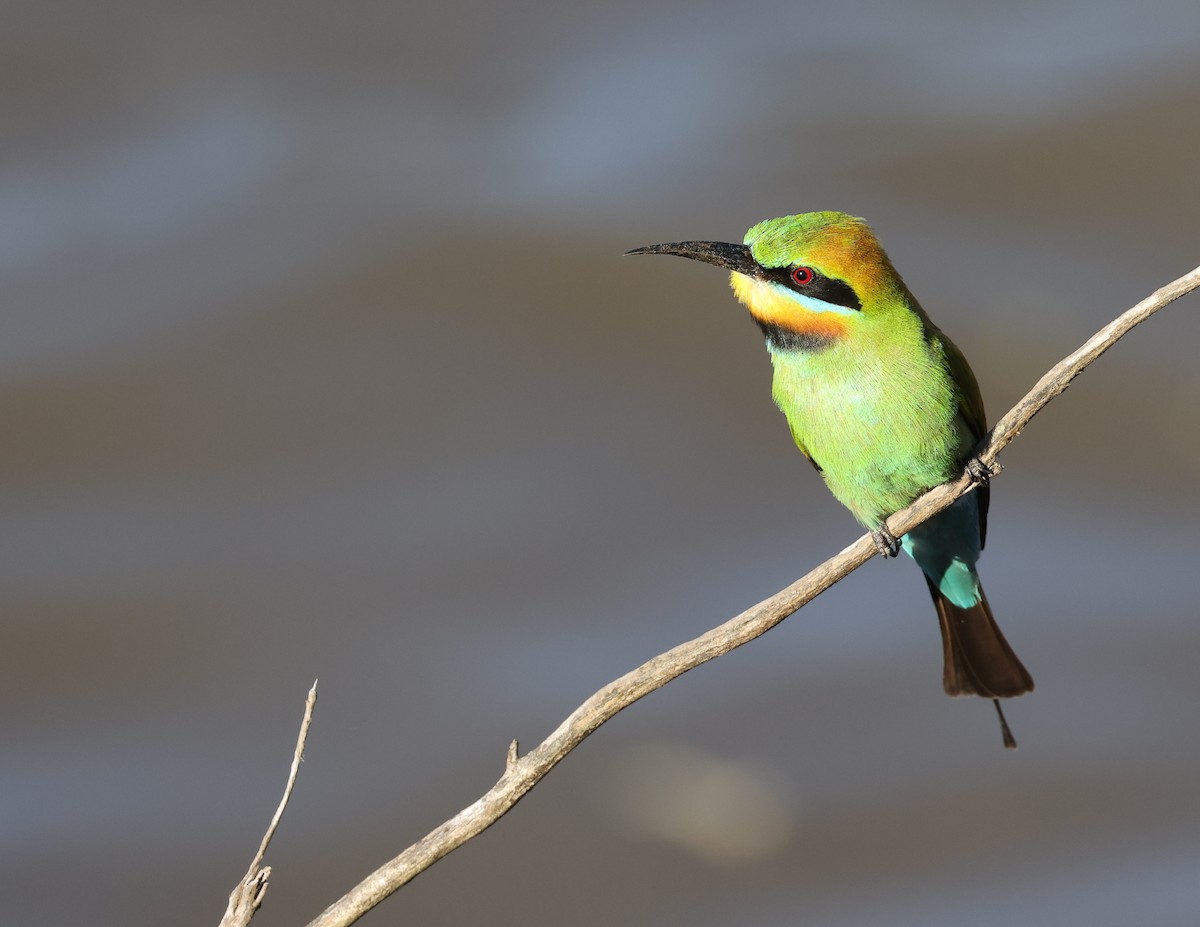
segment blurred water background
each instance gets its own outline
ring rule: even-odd
[[[301,923],[496,781],[511,738],[532,746],[599,685],[785,585],[860,533],[797,453],[769,397],[769,367],[758,332],[711,267],[621,256],[631,246],[687,238],[738,240],[752,222],[785,213],[834,208],[868,217],[925,308],[971,357],[994,419],[1047,368],[1120,311],[1200,261],[1200,10],[1193,1],[1142,3],[504,3],[65,3],[10,6],[3,35],[3,147],[0,153],[0,529],[4,623],[0,659],[0,893],[8,925],[216,923],[279,798],[306,690],[319,675],[322,696],[294,801],[268,858],[276,871],[258,925]],[[442,862],[366,918],[366,924],[1015,925],[1182,927],[1200,922],[1200,646],[1196,570],[1200,305],[1195,295],[1171,307],[1097,363],[1003,455],[982,574],[1002,625],[1039,685],[1007,711],[1022,748],[1007,755],[986,702],[943,697],[935,615],[915,567],[875,560],[763,639],[668,686],[602,729],[495,828]]]

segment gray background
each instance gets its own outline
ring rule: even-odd
[[[297,793],[269,859],[277,873],[257,925],[300,923],[495,782],[510,738],[532,746],[600,684],[774,592],[860,533],[796,451],[772,402],[762,338],[711,267],[620,255],[632,246],[691,237],[736,240],[760,218],[824,208],[867,215],[922,303],[971,358],[994,418],[1102,323],[1200,260],[1196,164],[1200,15],[1194,3],[614,3],[66,3],[19,4],[5,15],[0,169],[0,466],[3,620],[0,659],[0,897],[10,925],[216,923],[281,790],[307,686],[319,675],[322,697]],[[606,726],[494,829],[435,867],[365,920],[376,924],[1013,925],[1184,927],[1200,919],[1200,631],[1195,608],[1200,306],[1190,296],[1102,358],[1004,454],[982,574],[1000,622],[1039,684],[1008,711],[1022,750],[1006,755],[987,703],[943,697],[934,610],[912,564],[874,561],[759,642],[685,677]]]

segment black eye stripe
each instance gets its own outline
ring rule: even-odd
[[[828,277],[816,269],[812,269],[812,281],[805,285],[798,285],[793,279],[791,266],[778,268],[763,268],[762,273],[763,278],[780,284],[798,293],[855,311],[861,311],[862,307],[861,302],[852,287],[844,281]]]

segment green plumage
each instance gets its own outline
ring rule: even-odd
[[[773,396],[787,419],[798,447],[819,466],[833,494],[866,526],[876,530],[889,515],[958,471],[985,428],[976,380],[957,348],[932,324],[894,270],[866,224],[845,214],[824,212],[772,220],[754,226],[744,239],[756,261],[766,269],[808,265],[849,283],[860,300],[860,311],[840,314],[843,332],[821,351],[793,351],[768,345],[774,369]],[[800,302],[789,322],[799,329],[822,323],[823,314]],[[804,297],[803,288],[784,289],[773,283],[768,299]],[[754,313],[757,293],[735,281],[735,290]],[[861,268],[871,272],[846,273]]]
[[[978,385],[961,352],[930,320],[907,288],[865,222],[842,213],[819,212],[768,220],[751,228],[741,245],[713,242],[682,242],[637,249],[635,253],[669,253],[704,261],[730,270],[733,290],[763,330],[774,369],[773,396],[787,420],[797,447],[817,466],[835,497],[880,538],[887,538],[884,520],[928,490],[960,473],[986,427]],[[992,617],[974,568],[984,541],[988,487],[982,486],[903,538],[902,546],[924,571],[941,621],[945,661],[944,686],[949,695],[976,694],[992,698],[1018,695],[1033,689],[1032,680],[1006,643]]]
[[[887,516],[910,503],[925,490],[948,479],[961,465],[977,439],[958,412],[960,389],[947,371],[942,344],[928,340],[905,319],[880,319],[881,337],[843,340],[818,353],[770,350],[774,371],[773,398],[786,417],[798,447],[818,465],[831,491],[866,527],[877,529]]]

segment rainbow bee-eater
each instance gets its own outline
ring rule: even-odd
[[[728,269],[733,292],[762,330],[773,367],[773,397],[788,421],[795,444],[819,471],[833,494],[873,535],[880,552],[891,557],[902,548],[923,570],[939,616],[944,654],[943,686],[949,696],[976,695],[993,699],[1007,746],[1015,746],[997,700],[1032,691],[1033,680],[998,630],[975,568],[985,541],[989,474],[971,452],[987,429],[978,382],[960,351],[932,322],[910,292],[865,221],[839,212],[817,212],[766,220],[750,228],[741,244],[706,241],[667,243],[635,249],[630,254],[675,254]],[[897,541],[887,530],[885,520],[931,488],[959,475],[966,468],[981,485]]]

